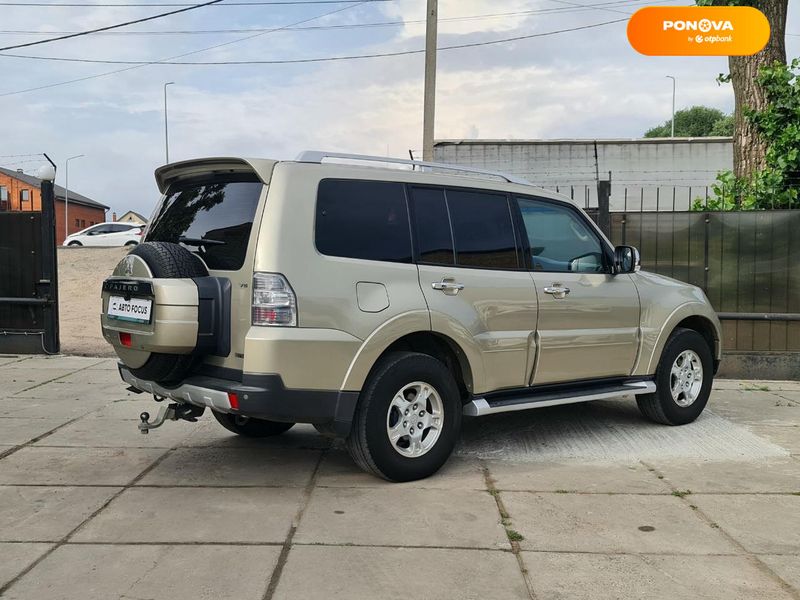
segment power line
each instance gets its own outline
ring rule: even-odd
[[[194,5],[187,3],[75,3],[56,3],[34,2],[29,3],[15,2],[0,2],[0,6],[27,7],[68,8],[83,7],[87,8],[108,7],[118,8],[141,7],[188,7]],[[358,4],[366,2],[389,2],[395,0],[255,0],[251,2],[231,2],[221,6],[252,6],[275,5],[299,5],[338,4]]]
[[[368,3],[374,0],[362,0],[357,4],[352,4],[292,23],[263,32],[258,33],[215,45],[168,57],[160,61],[154,61],[96,74],[65,81],[48,84],[11,92],[0,93],[0,97],[10,96],[35,91],[43,90],[104,77],[140,68],[152,64],[160,64],[161,62],[175,59],[242,42],[290,27],[306,23],[351,9],[362,4]]]
[[[197,4],[176,10],[150,16],[117,24],[71,34],[26,43],[3,47],[0,47],[1,51],[44,44],[67,39],[78,37],[140,23],[154,20],[173,15],[190,11],[222,2],[224,0],[211,0],[201,4]]]
[[[36,60],[101,64],[121,64],[141,66],[150,64],[196,66],[291,64],[330,62],[402,56],[425,53],[423,49],[383,53],[307,58],[299,59],[255,60],[229,61],[175,61],[168,59],[157,61],[128,61],[36,56],[12,54],[4,54],[0,55],[6,57]],[[628,21],[627,17],[605,22],[540,33],[479,42],[468,43],[439,47],[436,51],[444,51],[494,45],[548,36],[593,28]]]
[[[565,7],[545,9],[538,9],[514,12],[494,13],[444,18],[440,18],[438,22],[459,22],[541,14],[560,14],[593,10],[601,10],[610,5],[622,7],[628,5],[640,5],[648,0],[616,0],[597,4],[584,5],[580,8]],[[253,33],[273,30],[271,28],[247,28],[241,29],[170,30],[130,31],[117,31],[101,32],[97,35],[145,36],[150,35],[187,35],[210,34],[239,33]],[[424,19],[419,20],[391,21],[364,23],[358,23],[289,27],[282,30],[287,32],[367,28],[399,26],[425,23]],[[71,31],[0,30],[0,34],[16,34],[39,35],[69,34],[77,32]],[[658,0],[647,4],[665,4],[675,0]],[[232,3],[225,3],[217,6],[232,6]]]

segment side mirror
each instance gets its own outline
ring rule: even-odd
[[[615,273],[630,273],[640,271],[640,255],[638,250],[632,246],[617,246],[614,251],[614,259]]]

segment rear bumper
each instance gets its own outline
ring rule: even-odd
[[[216,411],[282,422],[294,422],[327,425],[338,435],[344,437],[349,433],[359,393],[334,390],[318,390],[286,389],[280,376],[275,374],[251,375],[232,372],[235,379],[194,375],[187,378],[178,386],[166,387],[154,382],[137,378],[123,364],[117,364],[122,379],[136,389],[177,401],[210,408]],[[238,401],[238,409],[231,408],[228,393],[236,394]]]

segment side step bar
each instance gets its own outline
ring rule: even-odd
[[[463,414],[467,416],[483,416],[497,413],[583,402],[612,398],[652,393],[656,391],[655,381],[637,381],[628,383],[605,385],[580,390],[552,391],[543,392],[521,396],[497,398],[475,398],[464,406]]]

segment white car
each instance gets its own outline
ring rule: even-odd
[[[144,227],[143,225],[128,223],[109,222],[93,225],[79,232],[69,235],[64,241],[63,246],[87,246],[102,247],[125,246],[136,246],[140,241]]]

